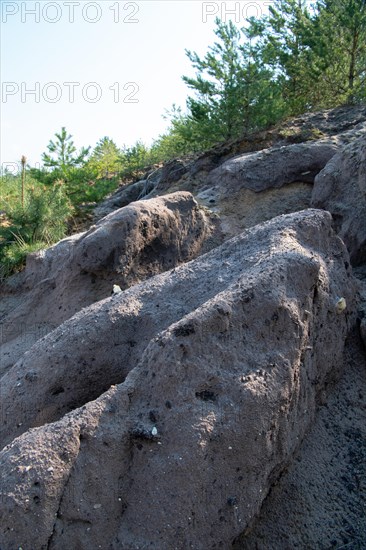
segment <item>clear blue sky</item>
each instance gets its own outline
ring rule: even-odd
[[[259,0],[255,2],[203,2],[195,0],[91,1],[84,0],[70,1],[13,1],[1,0],[1,122],[0,161],[2,165],[16,161],[24,154],[32,166],[39,163],[50,139],[64,126],[72,134],[77,147],[94,145],[103,135],[112,138],[119,147],[131,145],[139,139],[148,144],[167,128],[167,122],[162,116],[174,103],[184,107],[188,91],[181,79],[182,74],[193,75],[194,71],[185,54],[185,48],[204,54],[215,39],[213,31],[215,16],[233,20],[240,26],[244,25],[246,16],[257,15],[265,11],[270,2]],[[36,95],[28,92],[36,89]]]

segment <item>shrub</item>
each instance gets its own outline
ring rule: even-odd
[[[117,176],[103,178],[99,178],[94,170],[87,165],[85,167],[73,169],[70,173],[68,182],[66,184],[66,193],[74,207],[76,207],[84,203],[99,202],[107,195],[113,191],[118,187],[119,179]]]
[[[73,212],[70,202],[65,193],[64,186],[61,182],[56,182],[52,188],[38,186],[28,189],[24,209],[18,201],[6,208],[7,223],[0,227],[0,260],[2,265],[0,275],[3,278],[24,267],[26,255],[30,252],[44,248],[56,242],[65,236],[67,228],[67,221]]]
[[[27,243],[22,239],[20,237],[14,236],[15,241],[3,249],[0,248],[0,257],[1,261],[0,268],[0,281],[15,273],[20,271],[25,267],[27,255],[32,252],[35,252],[45,247],[45,243],[41,242]]]

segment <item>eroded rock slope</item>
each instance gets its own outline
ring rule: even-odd
[[[360,137],[341,149],[326,165],[324,169],[317,175],[312,195],[312,205],[317,208],[322,208],[331,212],[335,223],[336,230],[344,241],[350,253],[352,263],[357,266],[366,263],[366,132]]]
[[[81,548],[168,549],[298,550],[340,548],[360,550],[366,546],[365,498],[366,418],[365,398],[366,290],[365,161],[366,109],[361,105],[304,115],[281,126],[213,149],[196,159],[174,160],[108,198],[95,215],[102,218],[88,231],[64,240],[48,250],[30,257],[25,273],[15,276],[0,288],[0,447],[0,550]],[[311,204],[330,211],[307,210],[252,227],[278,215],[307,209]],[[196,257],[234,235],[238,236],[200,258]],[[358,281],[353,277],[348,254],[337,232],[347,245]],[[124,292],[110,297],[113,284],[119,284]],[[190,191],[205,208],[199,208]]]
[[[86,308],[36,344],[1,380],[2,412],[2,445],[9,443],[0,454],[2,477],[0,546],[6,548],[109,548],[178,550],[228,548],[235,537],[251,526],[270,488],[294,454],[314,420],[315,409],[328,383],[340,377],[345,339],[354,320],[356,290],[345,247],[333,231],[329,213],[311,210],[280,217],[247,231],[201,257]],[[338,307],[341,296],[347,303],[346,309]]]
[[[4,311],[0,317],[1,339],[0,375],[4,373],[33,343],[85,307],[110,295],[114,284],[118,284],[123,289],[194,258],[205,248],[212,233],[212,225],[208,217],[189,193],[181,192],[147,201],[140,201],[114,211],[84,233],[68,237],[49,249],[28,256],[26,269],[14,290],[10,285],[2,289],[1,296],[4,301]],[[12,307],[15,294],[17,298],[16,307]]]
[[[181,190],[192,192],[199,202],[214,211],[218,216],[222,231],[227,237],[233,236],[250,227],[279,215],[302,210],[310,207],[314,179],[320,171],[324,169],[329,160],[345,146],[366,135],[366,107],[361,104],[306,114],[282,123],[276,127],[221,144],[197,157],[189,157],[171,162],[144,175],[143,180],[121,188],[96,209],[97,218],[142,196],[152,197]]]

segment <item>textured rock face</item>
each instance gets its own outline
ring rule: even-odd
[[[366,129],[364,135],[348,145],[334,157],[316,177],[312,197],[312,206],[319,208],[324,208],[332,213],[337,230],[347,246],[353,266],[366,262]]]
[[[230,159],[209,173],[197,195],[197,199],[204,205],[214,210],[219,215],[222,232],[229,237],[237,234],[247,228],[271,219],[276,216],[308,208],[310,204],[313,183],[315,175],[325,166],[328,161],[337,151],[337,145],[328,141],[288,145],[266,149],[258,152],[243,154]]]
[[[108,213],[114,209],[149,193],[149,197],[182,190],[192,192],[202,205],[214,211],[220,218],[220,228],[225,237],[229,238],[254,225],[269,220],[276,216],[302,210],[310,207],[314,178],[341,147],[364,135],[366,130],[366,108],[362,105],[342,107],[316,113],[308,113],[265,131],[249,135],[244,138],[218,145],[197,158],[187,158],[171,162],[149,174],[147,179],[117,191],[97,208],[97,215]]]
[[[161,173],[159,174],[159,178],[158,185],[162,184],[162,185],[166,182],[175,182],[179,180],[186,172],[187,174],[187,169],[183,162],[179,160],[173,160],[166,163],[164,167],[161,169]]]
[[[340,375],[344,343],[354,312],[355,289],[345,247],[332,231],[329,213],[310,210],[278,218],[248,231],[198,259],[149,280],[84,310],[37,344],[1,380],[3,430],[2,443],[11,443],[0,454],[2,476],[0,547],[66,548],[187,549],[225,548],[251,524],[273,482],[290,459],[313,421],[316,404],[328,382]],[[336,303],[343,296],[349,307],[338,314]]]
[[[354,269],[354,271],[359,283],[359,295],[360,299],[358,305],[358,317],[360,321],[360,333],[363,344],[366,351],[366,265],[364,265]]]
[[[97,206],[94,212],[97,220],[119,208],[126,206],[132,202],[147,197],[155,188],[159,195],[170,192],[169,185],[179,180],[187,171],[184,163],[178,160],[173,160],[168,162],[162,167],[156,169],[152,172],[144,179],[130,184],[119,189]]]
[[[133,203],[110,214],[101,220],[86,233],[66,239],[45,252],[45,256],[33,255],[27,267],[27,281],[29,286],[44,276],[52,276],[54,272],[58,273],[67,267],[77,268],[79,272],[118,282],[123,289],[142,279],[147,272],[153,275],[160,271],[166,270],[181,262],[190,260],[201,248],[203,240],[209,233],[205,217],[190,193],[182,192],[149,200]],[[158,269],[153,268],[160,264]]]
[[[315,177],[337,151],[337,146],[328,142],[318,142],[289,145],[277,148],[267,149],[258,152],[241,155],[227,161],[218,168],[210,173],[209,178],[210,183],[221,186],[223,195],[228,195],[243,188],[258,192],[271,188],[277,188],[298,181],[312,183]]]
[[[99,219],[118,209],[126,206],[132,202],[139,200],[143,196],[144,196],[153,189],[154,185],[152,181],[140,180],[140,181],[133,183],[119,189],[108,198],[104,200],[101,204],[96,207],[95,212],[95,217]]]
[[[295,459],[291,462],[278,483],[272,488],[250,533],[243,534],[233,546],[233,550],[240,550],[345,549],[360,550],[365,548],[366,534],[365,507],[366,425],[366,394],[364,390],[366,386],[365,352],[355,333],[347,339],[345,350],[345,362],[343,375],[339,382],[329,387],[322,405],[318,409],[314,422]]]
[[[239,189],[227,196],[225,191],[218,188],[210,188],[198,194],[197,199],[205,205],[217,212],[219,216],[221,230],[227,237],[231,237],[240,233],[244,230],[255,225],[271,219],[279,215],[291,213],[309,208],[311,199],[312,185],[307,183],[297,182],[278,188],[273,188],[257,193],[248,189]]]
[[[138,202],[116,211],[101,220],[87,232],[67,238],[53,247],[29,257],[25,274],[25,285],[28,290],[24,295],[22,304],[1,319],[3,329],[1,333],[2,355],[0,362],[0,376],[36,340],[85,307],[110,295],[114,283],[118,284],[122,289],[193,258],[199,254],[211,232],[211,226],[206,216],[189,193],[182,192],[151,200]]]

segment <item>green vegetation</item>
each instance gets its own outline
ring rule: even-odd
[[[187,99],[187,113],[175,108],[171,113],[171,130],[160,140],[177,144],[177,151],[195,151],[204,149],[224,140],[235,138],[268,126],[284,118],[317,109],[334,107],[346,103],[354,103],[366,100],[366,0],[319,0],[315,5],[303,0],[275,0],[269,9],[269,14],[258,19],[252,17],[244,28],[238,30],[232,22],[224,23],[217,19],[215,32],[217,40],[202,60],[195,52],[186,52],[196,72],[196,77],[182,77],[194,94]]]
[[[89,160],[88,165],[94,172],[97,178],[109,177],[120,170],[120,152],[113,140],[105,136],[97,144]]]
[[[50,245],[66,235],[72,216],[78,217],[120,185],[144,177],[148,170],[172,158],[204,151],[214,145],[267,127],[287,117],[318,109],[335,107],[342,104],[366,101],[366,0],[316,0],[313,4],[305,0],[274,0],[267,16],[249,19],[244,27],[239,29],[231,22],[225,23],[216,19],[216,40],[203,58],[191,50],[186,51],[196,75],[182,77],[190,91],[185,110],[175,105],[164,115],[170,124],[169,129],[155,140],[150,148],[139,142],[131,147],[118,147],[108,136],[102,137],[92,152],[88,146],[77,151],[71,136],[64,127],[49,143],[42,157],[43,165],[41,169],[27,167],[25,156],[21,161],[21,176],[3,174],[0,178],[0,208],[7,213],[0,218],[0,277],[4,277],[23,267],[27,252]]]
[[[269,10],[269,15],[260,21],[251,21],[251,26],[258,39],[260,57],[272,71],[281,89],[281,93],[286,102],[289,115],[298,114],[308,110],[332,107],[345,103],[352,103],[365,100],[366,60],[366,0],[319,0],[309,8],[309,2],[302,0],[277,0]]]
[[[19,199],[9,203],[6,209],[6,222],[0,225],[0,278],[4,278],[23,267],[25,263],[26,255],[30,252],[44,248],[56,242],[65,236],[67,228],[67,221],[72,211],[71,203],[67,197],[62,182],[58,182],[48,188],[38,185],[33,186],[26,191],[24,207]]]
[[[53,173],[55,177],[64,179],[66,182],[71,176],[71,171],[76,167],[83,166],[91,148],[84,148],[76,155],[76,149],[72,140],[72,136],[66,132],[66,128],[64,126],[59,134],[55,133],[55,141],[50,140],[48,147],[48,153],[43,153],[42,158],[45,168],[53,168]]]

